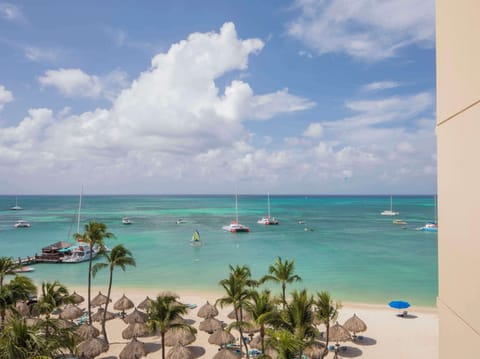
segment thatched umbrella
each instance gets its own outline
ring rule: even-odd
[[[91,316],[93,322],[94,321],[101,322],[103,319],[105,310],[102,308],[98,308],[97,312]],[[106,314],[105,320],[110,320],[115,318],[115,314],[112,313],[107,311]]]
[[[191,331],[187,329],[183,328],[173,328],[169,330],[168,330],[166,334],[165,335],[165,345],[168,346],[185,345],[183,346],[188,345],[194,342],[196,339],[195,335],[191,333]]]
[[[127,328],[122,331],[122,338],[125,339],[131,339],[134,337],[145,337],[151,335],[149,330],[146,324],[144,323],[132,323],[134,324],[129,324]]]
[[[71,320],[76,319],[82,316],[83,314],[83,310],[77,306],[73,304],[68,304],[64,310],[60,313],[59,317],[63,319]]]
[[[139,341],[134,337],[123,349],[120,353],[119,356],[120,359],[137,359],[148,354],[148,352],[144,343]]]
[[[171,320],[170,323],[175,324],[185,324],[188,322],[180,315],[179,314],[176,318]]]
[[[252,318],[249,312],[248,312],[244,310],[242,312],[242,317],[243,321],[251,321],[252,319]],[[227,316],[229,319],[236,320],[235,311],[236,310],[232,310]],[[240,318],[240,312],[239,314],[239,320]]]
[[[162,291],[159,295],[158,293],[158,297],[172,297],[176,299],[180,298],[179,297],[179,295],[174,292],[170,291],[166,290],[168,291]]]
[[[181,345],[175,345],[168,353],[166,357],[166,359],[188,359],[192,358],[192,352],[187,348]]]
[[[222,329],[223,329],[223,325],[222,322],[214,318],[208,318],[199,323],[199,329],[201,330],[210,333],[212,333],[217,330]]]
[[[123,295],[120,299],[115,302],[113,307],[115,311],[116,310],[119,310],[123,312],[134,307],[134,303],[128,298],[123,294]]]
[[[240,357],[239,355],[229,349],[223,348],[214,355],[213,359],[239,359]]]
[[[127,315],[123,318],[124,322],[128,324],[136,323],[144,323],[147,321],[148,317],[148,315],[140,311],[138,311],[135,307],[134,311]]]
[[[99,294],[92,299],[91,301],[91,305],[94,306],[99,306],[103,305],[107,303],[107,296],[103,295],[100,291]],[[111,303],[111,298],[110,301]]]
[[[77,350],[79,355],[79,357],[87,359],[93,358],[104,352],[108,351],[108,344],[102,339],[96,338],[92,338],[82,342],[77,346]]]
[[[353,337],[355,338],[356,337],[356,333],[365,331],[367,330],[367,326],[363,320],[362,320],[354,314],[351,318],[350,318],[344,323],[343,327],[353,333]]]
[[[83,324],[75,330],[75,332],[81,339],[86,340],[93,338],[95,338],[99,336],[99,330],[93,326],[88,324]]]
[[[321,356],[325,350],[325,346],[324,344],[317,341],[315,341],[312,345],[304,349],[304,353],[310,358],[314,358],[321,357]]]
[[[30,309],[28,305],[23,301],[20,301],[16,303],[15,308],[18,313],[23,317],[26,317],[30,315]]]
[[[75,325],[74,324],[72,321],[63,319],[58,319],[57,322],[58,327],[62,329],[66,329],[71,328]]]
[[[273,359],[277,359],[278,355],[278,352],[276,350],[269,348],[270,349],[266,349],[266,353],[269,357]]]
[[[148,310],[151,304],[154,303],[154,300],[153,300],[147,296],[141,303],[139,303],[137,307],[140,309],[147,310]]]
[[[217,308],[213,305],[211,305],[208,301],[201,307],[200,307],[197,313],[197,316],[202,318],[213,317],[217,316],[219,313]]]
[[[261,343],[261,337],[260,335],[256,335],[249,343],[249,346],[252,348],[261,350],[260,349],[262,348]]]
[[[83,302],[84,301],[84,297],[80,295],[79,295],[75,290],[71,296],[72,299],[74,304],[79,304]]]
[[[344,341],[351,340],[351,336],[348,330],[342,326],[337,322],[336,324],[329,328],[329,340],[332,341],[336,342],[337,347],[338,346],[340,341]]]
[[[225,330],[219,329],[209,336],[208,341],[208,343],[221,346],[234,342],[235,339],[233,335]]]
[[[40,319],[38,318],[27,318],[26,321],[27,326],[31,327],[32,326],[37,325],[40,321]]]

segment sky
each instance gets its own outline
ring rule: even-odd
[[[219,1],[215,0],[115,1],[0,1],[0,194],[77,194],[83,185],[85,194],[287,194],[434,194],[436,190],[435,88],[435,33],[434,0],[271,0]]]

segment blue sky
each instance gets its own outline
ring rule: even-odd
[[[83,184],[86,193],[238,193],[341,194],[427,194],[436,193],[434,0],[355,0],[229,1],[83,1],[79,2],[33,1],[0,2],[0,194],[56,194],[77,193]]]

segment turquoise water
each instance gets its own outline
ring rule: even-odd
[[[437,246],[436,233],[428,233],[414,230],[434,217],[434,197],[414,196],[394,196],[394,210],[401,212],[399,217],[380,216],[380,212],[390,207],[389,196],[271,196],[271,213],[281,221],[279,226],[264,226],[256,223],[257,219],[266,214],[267,196],[239,196],[239,222],[250,227],[252,232],[234,234],[223,231],[221,227],[229,223],[234,217],[235,196],[83,196],[81,225],[93,220],[105,222],[118,239],[106,241],[109,248],[120,242],[131,250],[137,262],[137,267],[115,273],[114,281],[118,285],[129,287],[149,287],[158,290],[219,290],[218,281],[227,276],[229,264],[248,264],[256,277],[264,275],[277,256],[296,260],[296,273],[303,277],[303,282],[292,287],[307,287],[310,291],[327,290],[340,300],[383,304],[393,299],[405,299],[416,305],[434,306],[438,288],[437,279]],[[15,197],[4,196],[0,198],[0,256],[23,257],[41,252],[41,248],[60,240],[71,241],[72,234],[76,231],[76,212],[78,205],[78,196],[23,196],[17,198],[24,211],[9,211],[15,203]],[[31,276],[37,281],[58,279],[68,285],[86,285],[87,263],[73,264],[38,264]],[[199,230],[204,247],[190,247],[189,242],[194,228]],[[25,229],[14,229],[13,224],[20,219],[28,220],[32,227]],[[401,218],[409,223],[404,227],[392,224],[393,218]],[[106,275],[98,275],[94,284],[100,286],[105,283]],[[134,224],[126,226],[121,223],[121,217],[129,216]],[[175,224],[175,218],[185,218],[186,224]],[[301,218],[306,224],[297,224]]]

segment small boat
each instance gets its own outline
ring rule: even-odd
[[[394,216],[399,214],[399,212],[395,212],[394,213],[392,204],[393,206],[392,196],[390,196],[390,209],[388,210],[383,210],[385,211],[381,212],[381,215],[390,216]]]
[[[265,225],[278,225],[279,223],[279,222],[275,217],[271,217],[270,214],[270,197],[268,192],[267,203],[269,204],[267,205],[268,209],[267,216],[265,216],[258,220],[257,223]]]
[[[9,209],[14,210],[23,210],[23,208],[18,205],[18,197],[16,197],[16,201],[15,206],[14,206]]]
[[[190,241],[190,245],[193,246],[202,246],[202,241],[200,239],[200,234],[198,230],[195,230],[193,233],[192,237]]]
[[[22,273],[33,272],[35,269],[32,267],[23,266],[23,267],[18,268],[13,271],[16,273]]]
[[[400,219],[396,219],[391,223],[398,225],[406,225],[407,223],[407,222]]]
[[[124,225],[128,225],[132,224],[131,220],[127,217],[123,217],[125,218],[122,218],[122,222]]]
[[[187,222],[183,219],[183,218],[179,218],[176,220],[176,224],[183,224]]]
[[[235,198],[235,209],[236,219],[233,221],[228,225],[221,227],[225,230],[233,233],[242,232],[250,232],[250,228],[239,223],[238,222],[238,196],[236,193]]]
[[[423,227],[417,228],[417,230],[428,232],[438,232],[438,227],[437,223],[433,222],[428,222],[430,223],[426,223]]]
[[[23,220],[18,220],[14,225],[15,228],[26,228],[30,227],[30,224],[27,222]]]

